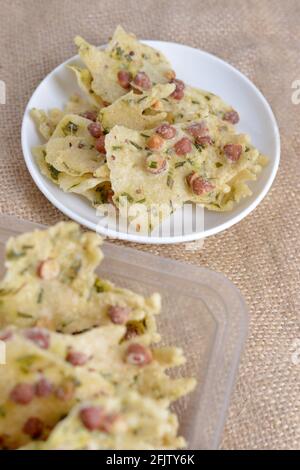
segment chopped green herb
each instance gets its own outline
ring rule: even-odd
[[[69,325],[74,321],[72,320],[67,320],[69,321],[65,321],[60,324],[60,330],[58,327],[58,331],[60,331],[61,328],[61,330],[63,329]]]
[[[60,173],[60,171],[58,171],[55,167],[50,164],[47,164],[49,171],[51,175],[51,178],[56,181],[58,180],[58,177]]]
[[[68,188],[68,192],[69,191],[74,188],[80,185],[80,183],[75,183],[77,184],[74,184]]]
[[[220,162],[216,162],[215,165],[218,169],[219,168],[223,166],[224,165]]]
[[[80,258],[79,260],[75,260],[71,265],[68,272],[68,277],[70,281],[73,281],[77,276],[82,266],[82,262]]]
[[[137,203],[141,203],[141,204],[145,202],[146,200],[146,198],[144,198],[138,201],[137,202]]]
[[[177,168],[181,167],[185,165],[186,161],[181,161],[183,162],[179,162],[175,163],[175,168]]]
[[[171,175],[168,175],[167,180],[167,185],[171,190],[174,184],[174,180]]]
[[[27,266],[21,270],[20,273],[22,275],[28,271],[31,266]]]
[[[208,101],[212,100],[210,99],[212,98],[208,95],[205,95],[205,99]]]
[[[148,138],[150,136],[143,133],[140,134],[140,135],[145,138]]]
[[[196,142],[195,144],[194,144],[198,151],[201,152],[202,152],[202,151],[204,148],[204,146]]]
[[[247,146],[245,149],[245,152],[249,152],[250,151],[250,147]]]
[[[75,135],[77,133],[78,129],[78,125],[70,121],[66,125],[62,130],[65,135]]]
[[[109,290],[107,285],[100,279],[98,278],[95,280],[94,287],[97,293],[101,293]]]
[[[123,149],[122,148],[122,146],[112,146],[112,150],[114,151]]]
[[[113,55],[116,57],[114,58],[121,59],[123,57],[124,51],[120,46],[117,46],[113,52]]]
[[[24,252],[15,252],[14,250],[10,250],[10,251],[6,253],[6,258],[9,260],[17,259],[25,256],[26,254],[26,252],[22,251]]]
[[[151,161],[149,165],[150,168],[155,168],[153,169],[157,168],[157,162],[153,161]]]
[[[0,418],[3,417],[5,417],[6,416],[6,412],[4,407],[2,405],[0,408]]]
[[[130,140],[129,141],[131,144],[132,145],[137,149],[139,150],[143,150],[141,149],[143,148],[134,142]]]
[[[44,293],[44,289],[42,288],[41,288],[38,295],[37,302],[38,304],[42,303]]]
[[[23,318],[29,319],[33,319],[34,318],[33,315],[22,312],[17,312],[17,316]]]
[[[64,166],[67,170],[70,170],[70,167],[64,162],[62,162]]]
[[[0,289],[0,296],[4,296],[14,294],[17,292],[18,292],[19,289]]]
[[[38,359],[38,356],[36,355],[31,354],[19,358],[17,361],[20,367],[20,368],[23,373],[29,373],[32,366]]]
[[[191,104],[195,104],[199,105],[200,103],[198,101],[194,100],[190,101],[193,103]]]
[[[145,96],[141,97],[138,101],[137,99],[137,103],[139,103],[143,101],[143,100],[147,98],[147,96]]]

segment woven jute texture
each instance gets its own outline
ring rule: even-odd
[[[168,40],[198,47],[221,57],[246,74],[261,90],[273,107],[280,127],[282,146],[281,164],[278,175],[270,193],[253,213],[233,228],[206,240],[203,249],[195,252],[187,251],[182,245],[168,246],[135,246],[140,249],[175,259],[207,267],[225,274],[238,286],[245,298],[250,310],[250,329],[229,411],[221,445],[225,449],[300,449],[300,362],[297,355],[297,338],[300,344],[299,305],[300,276],[298,266],[299,261],[300,167],[300,106],[292,103],[292,83],[300,77],[300,0],[256,0],[167,1],[149,0],[137,1],[99,0],[0,0],[0,77],[7,85],[7,104],[0,107],[0,212],[42,223],[51,224],[65,218],[44,197],[35,186],[25,166],[20,145],[20,127],[25,106],[30,96],[43,77],[57,65],[74,54],[73,37],[78,33],[97,44],[105,43],[118,23],[142,38]]]

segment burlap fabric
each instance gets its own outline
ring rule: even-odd
[[[262,91],[273,107],[280,126],[282,142],[282,158],[279,173],[270,193],[255,211],[239,224],[223,233],[206,240],[202,250],[194,252],[186,251],[183,246],[136,246],[140,249],[176,259],[208,267],[224,273],[239,287],[245,297],[250,309],[250,330],[229,412],[221,446],[225,449],[245,449],[300,448],[300,360],[297,366],[297,338],[300,343],[299,306],[300,277],[298,268],[300,204],[299,192],[300,106],[292,103],[292,84],[296,79],[300,80],[300,0],[255,0],[171,1],[145,0],[141,2],[110,0],[101,1],[57,0],[0,0],[0,79],[5,81],[7,86],[7,104],[0,106],[0,211],[49,225],[64,218],[44,197],[35,186],[24,164],[20,143],[20,125],[26,102],[41,79],[57,65],[76,52],[71,39],[78,32],[92,42],[100,44],[105,42],[118,23],[135,32],[139,37],[175,41],[204,49],[225,59],[247,75]]]

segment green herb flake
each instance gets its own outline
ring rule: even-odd
[[[124,51],[120,46],[117,46],[113,52],[113,55],[116,57],[114,58],[121,59],[123,57]]]
[[[42,288],[41,288],[38,294],[37,301],[38,304],[41,304],[43,300],[44,293],[44,289]]]
[[[183,162],[179,162],[175,163],[175,168],[177,168],[181,167],[185,165],[186,161],[181,161]]]
[[[195,104],[199,105],[200,103],[198,101],[194,100],[190,101],[193,103],[191,104]]]
[[[140,134],[140,135],[145,138],[149,138],[149,135],[147,135],[143,133]]]
[[[79,128],[76,124],[70,121],[66,124],[62,130],[65,135],[65,136],[70,135],[75,135],[77,132]]]
[[[60,171],[58,171],[55,167],[50,164],[47,164],[48,168],[49,171],[52,179],[56,181],[58,180],[58,177],[60,173]]]
[[[216,162],[215,164],[216,168],[219,168],[223,166],[224,165],[220,162]]]
[[[70,281],[73,281],[77,276],[82,266],[82,262],[79,258],[79,260],[75,260],[71,265],[68,272],[68,277]]]
[[[80,185],[80,183],[77,183],[72,185],[68,188],[68,192],[69,191],[74,188]]]
[[[146,95],[137,100],[137,103],[140,103],[148,97]]]
[[[134,142],[130,140],[129,139],[130,144],[134,146],[136,149],[141,150],[142,150],[142,147],[137,144]]]
[[[205,99],[208,101],[212,100],[210,99],[212,98],[208,95],[205,95]]]
[[[64,162],[62,162],[64,166],[67,170],[71,170],[71,168]]]
[[[146,200],[146,198],[144,198],[136,202],[141,204],[144,203]]]
[[[6,415],[6,412],[4,406],[1,406],[0,409],[0,418],[3,417],[3,419]]]
[[[157,168],[157,162],[153,161],[151,161],[149,165],[150,168],[155,168],[153,169]]]
[[[204,146],[198,143],[195,143],[195,146],[197,150],[201,153],[204,148]]]
[[[172,176],[168,175],[167,180],[167,186],[171,189],[173,188],[174,182],[174,178],[173,180]]]
[[[17,316],[21,318],[29,319],[33,319],[34,318],[33,315],[22,312],[17,312]]]
[[[26,374],[30,372],[30,370],[34,363],[38,360],[38,356],[37,355],[29,354],[31,355],[26,355],[21,357],[17,359],[17,362],[19,366],[21,371]]]
[[[106,291],[107,289],[105,283],[98,278],[95,281],[94,285],[94,289],[95,289],[97,293],[102,293]]]
[[[26,252],[25,251],[21,252],[17,252],[13,250],[11,250],[6,253],[6,259],[9,260],[14,260],[25,256],[26,254]]]
[[[247,146],[245,149],[245,152],[249,152],[250,151],[250,147]]]
[[[122,146],[112,146],[112,150],[114,151],[123,149],[122,148]]]
[[[16,293],[18,289],[2,289],[4,288],[0,289],[0,297],[3,296],[11,295]]]

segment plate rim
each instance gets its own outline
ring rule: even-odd
[[[158,48],[161,43],[168,45],[177,46],[190,49],[204,55],[213,60],[218,62],[239,76],[258,96],[265,108],[271,123],[275,139],[275,149],[274,162],[271,173],[265,185],[254,201],[237,215],[217,226],[203,231],[186,235],[162,237],[139,235],[116,231],[108,228],[103,227],[93,222],[88,220],[72,210],[68,208],[47,189],[43,182],[43,176],[35,166],[32,157],[31,151],[27,149],[26,135],[26,121],[31,107],[30,104],[45,80],[63,68],[72,61],[81,60],[78,54],[66,60],[58,65],[44,77],[35,89],[29,99],[24,112],[22,120],[21,135],[21,143],[23,156],[27,168],[33,180],[38,188],[51,203],[60,211],[71,219],[92,230],[110,239],[116,239],[143,244],[172,244],[193,242],[219,233],[228,229],[242,220],[250,214],[262,201],[269,191],[274,181],[279,168],[281,148],[279,128],[271,106],[265,97],[255,84],[245,75],[232,65],[219,57],[204,50],[176,42],[156,40],[142,40],[143,43]]]

